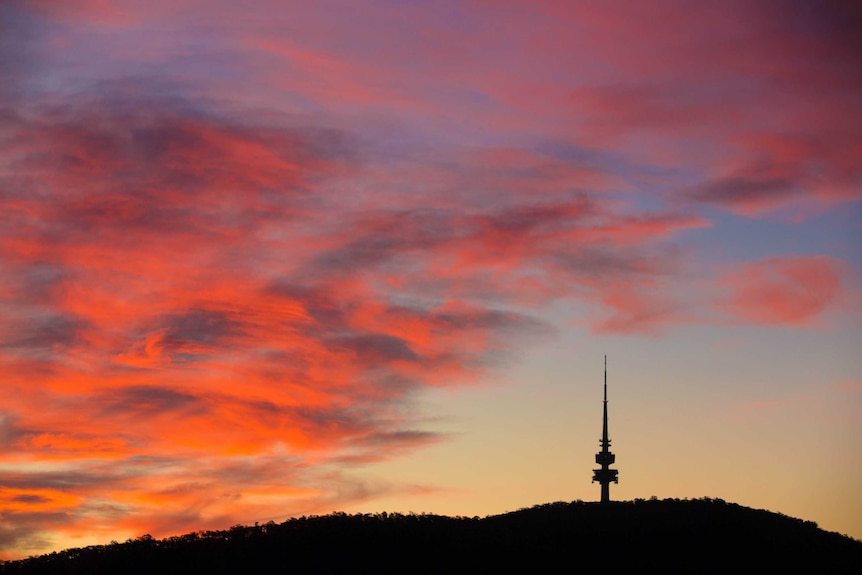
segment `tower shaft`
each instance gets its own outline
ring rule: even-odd
[[[609,487],[610,482],[618,483],[618,470],[610,469],[609,466],[615,462],[615,456],[610,450],[611,442],[609,438],[608,431],[607,368],[607,356],[605,356],[604,377],[603,422],[602,438],[600,440],[601,451],[596,454],[595,461],[602,467],[599,469],[594,469],[593,483],[597,481],[601,484],[601,503],[610,502]]]

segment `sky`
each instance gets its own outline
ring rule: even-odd
[[[862,538],[862,79],[862,9],[840,1],[462,1],[7,0],[0,4],[0,533],[0,559],[151,535],[159,537],[334,511],[436,513],[479,517],[552,501],[598,500],[600,487],[590,481],[601,430],[603,356],[608,355],[610,433],[620,475],[612,499],[714,497],[817,522],[822,528]]]

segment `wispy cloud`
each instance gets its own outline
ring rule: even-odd
[[[842,272],[840,263],[833,259],[825,257],[770,258],[770,259],[745,265],[738,272],[724,277],[723,282],[731,288],[730,298],[726,303],[728,311],[749,322],[760,324],[806,325],[812,322],[825,311],[833,308],[842,294]]]

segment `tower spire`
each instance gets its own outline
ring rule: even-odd
[[[593,483],[597,481],[601,484],[601,502],[605,503],[610,501],[609,494],[609,486],[610,482],[618,483],[618,470],[610,469],[609,466],[615,462],[615,455],[609,450],[611,442],[608,436],[607,385],[607,357],[605,354],[604,359],[604,389],[603,412],[603,426],[602,437],[600,441],[601,451],[597,453],[595,459],[596,463],[601,465],[601,469],[594,469]]]

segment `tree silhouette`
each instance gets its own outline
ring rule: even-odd
[[[344,513],[296,518],[277,524],[235,525],[224,531],[201,531],[159,540],[147,535],[120,543],[67,550],[0,564],[0,574],[134,574],[361,573],[585,572],[601,568],[615,572],[716,573],[762,570],[766,572],[809,573],[862,573],[862,541],[819,529],[815,523],[707,498],[693,500],[657,499],[599,504],[578,501],[551,503],[487,518],[389,513],[351,515]]]

